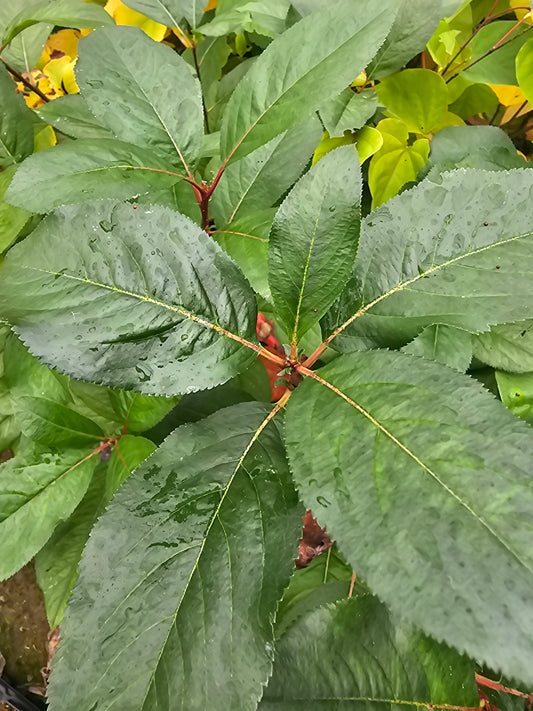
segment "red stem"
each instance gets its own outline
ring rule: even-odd
[[[471,35],[460,48],[456,54],[452,57],[444,68],[441,76],[445,76],[452,64],[473,39],[482,28],[484,26],[492,19],[492,13],[495,9],[499,1],[500,0],[495,0],[495,1],[491,9],[485,18]]]

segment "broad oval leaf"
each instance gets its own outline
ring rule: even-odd
[[[56,130],[70,137],[78,139],[113,139],[113,134],[99,123],[89,110],[86,103],[80,94],[67,94],[36,108],[33,110],[37,115]]]
[[[494,668],[530,684],[532,680],[533,630],[533,477],[530,464],[533,454],[533,438],[530,428],[515,417],[476,382],[437,363],[401,353],[374,351],[341,356],[304,382],[287,404],[286,441],[292,469],[305,506],[312,507],[351,565],[389,607],[428,633]]]
[[[122,199],[139,196],[153,189],[168,187],[181,180],[181,175],[169,170],[168,163],[151,151],[112,139],[80,139],[29,156],[17,171],[4,197],[6,202],[33,212],[44,213],[67,204],[88,202],[97,199],[109,198]]]
[[[339,303],[328,317],[328,329],[340,334],[331,344],[345,351],[378,346],[401,346],[414,338],[424,327],[436,323],[451,325],[473,333],[487,331],[491,325],[529,318],[533,315],[533,221],[530,210],[533,176],[529,171],[486,172],[479,170],[460,170],[435,177],[435,183],[427,180],[377,209],[363,220],[358,254],[353,276]]]
[[[23,97],[15,92],[15,85],[4,66],[0,66],[0,101],[2,105],[2,112],[0,116],[0,166],[2,170],[19,162],[33,151],[33,126],[31,113],[25,104]]]
[[[83,97],[94,116],[120,140],[152,150],[179,165],[192,165],[199,155],[202,146],[203,128],[202,105],[200,83],[193,75],[190,66],[172,49],[149,38],[141,29],[134,27],[110,27],[91,33],[79,43],[79,57],[76,67],[76,79]]]
[[[312,711],[337,711],[342,708],[355,708],[364,711],[388,711],[436,705],[477,708],[479,701],[475,680],[475,666],[473,662],[445,645],[429,638],[416,629],[392,617],[385,606],[359,584],[352,598],[313,611],[295,623],[277,644],[273,675],[259,707],[259,711],[298,711],[304,707]]]
[[[352,0],[344,0],[323,11],[311,14],[274,40],[256,61],[233,93],[224,114],[221,131],[221,153],[223,158],[243,156],[295,125],[345,88],[366,66],[386,37],[394,19],[396,4],[393,0],[382,0],[377,14],[374,6],[364,5],[355,13]]]
[[[247,282],[230,258],[201,229],[184,216],[161,207],[104,201],[85,206],[65,207],[44,220],[30,237],[10,251],[3,265],[0,286],[0,310],[32,352],[59,370],[79,378],[151,394],[167,395],[207,388],[225,381],[251,363],[256,346],[243,347],[243,339],[255,339],[255,298]]]
[[[26,28],[40,22],[48,23],[62,27],[91,28],[97,28],[107,25],[115,24],[109,14],[101,7],[93,3],[88,3],[81,0],[56,0],[52,2],[45,0],[41,2],[34,3],[20,12],[5,29],[2,42],[9,43],[15,36]]]
[[[96,456],[89,456],[92,450],[88,447],[80,450],[68,449],[56,454],[35,452],[24,456],[20,455],[0,465],[0,580],[10,577],[34,556],[50,537],[58,524],[69,516],[82,498],[88,486],[96,464]]]
[[[160,448],[127,480],[93,531],[80,566],[80,576],[62,626],[62,641],[55,659],[49,692],[50,710],[71,708],[83,711],[117,708],[171,710],[180,705],[192,711],[214,708],[220,711],[255,710],[272,665],[273,623],[278,600],[291,574],[302,513],[289,472],[281,439],[275,425],[266,423],[268,409],[254,402],[227,408],[195,424],[181,426],[168,437]],[[101,547],[109,551],[104,560]]]
[[[329,152],[306,174],[296,184],[278,210],[272,227],[269,244],[269,283],[277,313],[285,323],[291,343],[295,347],[303,335],[316,324],[339,295],[349,278],[357,252],[360,226],[361,177],[357,153],[352,145]]]

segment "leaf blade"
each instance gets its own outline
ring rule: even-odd
[[[117,697],[131,709],[171,708],[177,699],[186,698],[190,711],[216,704],[217,708],[252,708],[269,673],[273,634],[270,618],[293,563],[294,546],[281,535],[291,531],[296,541],[301,512],[291,482],[277,429],[270,424],[260,433],[267,410],[256,404],[239,405],[222,411],[194,425],[185,425],[174,432],[154,455],[129,478],[96,528],[84,556],[79,581],[61,632],[66,642],[56,658],[50,688],[51,709],[62,707],[66,693],[80,711],[88,709],[96,697],[102,709],[110,708]],[[95,614],[102,627],[95,640],[102,664],[88,670],[87,684],[71,684],[75,660],[86,658],[80,625],[86,624],[88,590],[99,599]],[[125,517],[130,520],[128,540],[123,538],[107,563],[104,576],[93,577],[101,565],[96,561],[100,540]],[[245,530],[248,540],[245,552],[240,550],[240,563],[231,550]],[[173,592],[147,602],[146,593],[163,585]],[[128,617],[136,609],[144,634],[138,636],[138,625],[128,624]],[[137,676],[133,685],[125,672],[135,658]],[[185,674],[166,674],[167,664],[183,669]],[[228,574],[233,575],[233,598],[228,601]],[[110,590],[106,578],[111,570],[115,582]],[[187,645],[181,645],[178,635],[186,637]],[[247,653],[237,653],[239,641]],[[169,474],[175,485],[166,486]],[[278,551],[284,551],[281,566]],[[260,435],[262,444],[253,444]]]

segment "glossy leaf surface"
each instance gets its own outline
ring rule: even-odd
[[[72,512],[83,496],[89,484],[96,462],[95,456],[87,458],[92,449],[88,447],[80,450],[67,450],[55,454],[36,452],[14,458],[0,465],[0,581],[12,575],[31,559],[50,537],[56,526]]]
[[[131,709],[171,709],[181,704],[189,710],[215,708],[225,711],[254,709],[271,670],[273,634],[272,624],[278,600],[290,576],[302,514],[292,483],[281,441],[275,424],[258,433],[269,409],[257,404],[243,404],[221,411],[200,422],[178,428],[150,458],[129,477],[94,530],[80,567],[80,577],[62,627],[63,642],[54,661],[54,680],[48,690],[52,710],[68,706],[83,711],[121,707]],[[101,550],[110,537],[115,541],[103,563]]]
[[[170,160],[175,165],[192,164],[199,156],[203,134],[203,126],[200,84],[185,61],[167,46],[153,41],[140,28],[126,27],[110,27],[90,34],[80,42],[76,76],[83,97],[94,116],[120,140],[154,151]]]
[[[221,131],[221,154],[226,159],[239,144],[233,158],[241,157],[264,144],[283,131],[292,127],[346,87],[365,67],[386,37],[394,18],[395,3],[390,0],[381,3],[377,15],[374,7],[364,6],[355,14],[351,0],[346,0],[335,4],[325,10],[307,17],[276,38],[256,61],[232,96],[226,109]]]
[[[529,210],[531,183],[529,171],[514,170],[509,172],[459,171],[444,174],[434,182],[426,181],[373,212],[363,221],[358,255],[353,278],[345,291],[329,329],[359,315],[333,343],[343,350],[385,345],[390,346],[402,345],[411,340],[427,325],[438,323],[455,326],[474,333],[488,330],[491,325],[527,318],[532,315],[533,223]]]
[[[313,508],[350,564],[391,609],[434,636],[494,668],[531,684],[532,672],[528,661],[533,653],[533,637],[528,631],[533,617],[533,563],[530,518],[533,502],[531,463],[533,444],[530,428],[507,412],[482,386],[442,365],[400,353],[381,351],[341,356],[317,373],[330,385],[307,378],[287,405],[286,438],[291,467],[305,506]]]
[[[79,203],[108,198],[123,199],[140,195],[154,189],[170,186],[180,180],[180,176],[170,170],[167,162],[150,151],[112,139],[79,139],[30,156],[17,171],[5,195],[6,202],[33,212],[44,213],[66,204]]]
[[[60,524],[42,550],[36,555],[35,564],[37,579],[44,596],[47,616],[51,629],[60,624],[68,599],[77,576],[78,565],[91,530],[96,520],[116,491],[132,470],[148,457],[156,448],[153,443],[142,437],[124,436],[118,445],[121,457],[113,450],[108,464],[100,463],[82,500],[67,521]]]
[[[359,585],[353,598],[315,610],[294,624],[277,644],[277,655],[273,675],[259,707],[260,711],[298,711],[303,707],[318,711],[335,711],[340,708],[386,711],[436,704],[444,704],[477,707],[478,701],[474,678],[474,665],[471,661],[406,625],[394,622],[384,605]]]
[[[22,10],[11,22],[5,30],[3,36],[3,43],[8,43],[19,33],[26,28],[40,22],[66,27],[89,28],[97,28],[114,23],[112,19],[103,8],[93,3],[87,3],[80,0],[55,0],[51,3],[46,0],[42,2],[37,2]]]
[[[279,208],[273,223],[269,244],[269,282],[276,310],[286,326],[291,342],[295,344],[318,321],[341,292],[351,272],[357,251],[360,222],[361,178],[357,153],[352,145],[328,153],[305,175],[300,179]]]
[[[65,208],[46,218],[32,235],[10,252],[4,263],[0,292],[3,313],[32,352],[62,371],[87,380],[133,389],[148,394],[171,394],[205,388],[223,382],[247,365],[255,353],[238,342],[241,337],[255,339],[255,308],[252,291],[237,267],[199,227],[183,216],[161,207],[145,207],[107,201],[85,206]],[[199,252],[203,255],[202,263],[196,262]],[[46,303],[54,310],[42,310]]]
[[[0,101],[2,105],[2,111],[0,115],[0,168],[4,169],[18,163],[33,151],[33,127],[31,113],[26,106],[23,97],[15,93],[15,87],[13,81],[4,66],[0,66]]]

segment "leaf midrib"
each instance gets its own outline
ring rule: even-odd
[[[380,431],[384,434],[403,451],[422,469],[428,474],[451,496],[469,513],[473,516],[477,523],[485,527],[488,531],[518,562],[522,566],[532,575],[533,571],[510,546],[507,542],[503,540],[487,521],[486,521],[465,501],[457,494],[421,459],[406,445],[383,425],[379,420],[358,403],[353,400],[339,388],[312,371],[305,370],[307,375],[309,375],[315,380],[333,392],[360,413]]]

